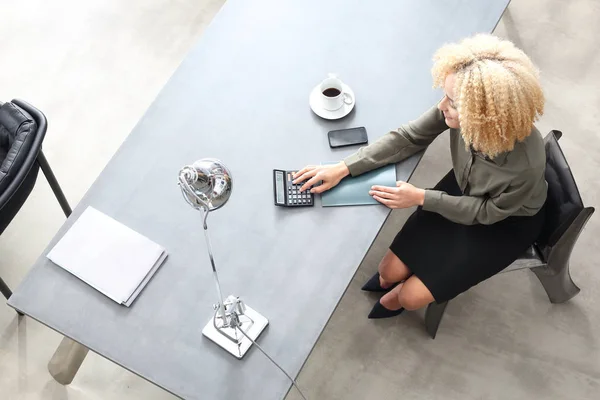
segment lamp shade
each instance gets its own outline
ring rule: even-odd
[[[208,211],[213,211],[223,206],[228,200],[231,195],[232,189],[232,178],[229,170],[220,160],[209,158],[205,158],[197,161],[190,165],[183,167],[180,172],[180,179],[186,182],[189,188],[193,193],[187,191],[183,191],[189,203],[196,208],[202,207]]]

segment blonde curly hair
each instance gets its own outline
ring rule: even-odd
[[[432,74],[435,87],[443,87],[447,76],[455,72],[454,102],[459,115],[461,132],[466,144],[492,158],[501,153],[512,150],[517,141],[522,141],[530,134],[533,124],[543,113],[545,99],[539,81],[539,73],[527,55],[511,42],[486,34],[480,34],[464,39],[459,43],[443,45],[435,54]]]

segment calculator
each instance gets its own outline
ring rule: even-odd
[[[292,174],[298,171],[273,170],[274,194],[274,201],[276,206],[291,207],[299,207],[312,206],[314,205],[312,192],[310,194],[310,188],[300,193],[300,189],[305,182],[294,184]]]

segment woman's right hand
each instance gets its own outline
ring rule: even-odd
[[[339,162],[338,164],[320,165],[316,166],[312,165],[307,166],[297,172],[293,176],[293,183],[295,184],[306,181],[300,190],[301,192],[316,184],[322,180],[322,184],[311,189],[311,193],[321,193],[337,185],[345,176],[349,175],[349,170],[344,162]]]

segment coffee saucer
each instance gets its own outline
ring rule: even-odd
[[[315,87],[310,93],[309,102],[312,111],[320,117],[325,119],[332,120],[343,118],[349,114],[355,106],[356,100],[354,93],[350,87],[343,83],[342,84],[343,92],[349,94],[352,99],[352,103],[348,104],[344,103],[339,109],[332,111],[324,109],[322,102],[322,96],[320,84]]]

